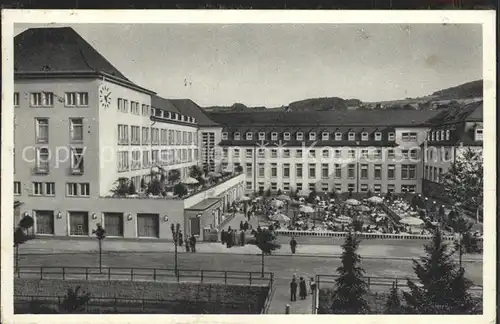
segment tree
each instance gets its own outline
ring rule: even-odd
[[[243,167],[241,165],[237,165],[235,168],[235,172],[238,173],[242,173],[243,171]]]
[[[402,293],[406,302],[405,312],[412,314],[469,314],[474,312],[476,307],[470,295],[467,291],[469,287],[473,284],[464,277],[464,271],[455,264],[452,257],[455,251],[449,251],[443,240],[441,232],[438,228],[434,233],[431,243],[424,246],[426,255],[421,257],[420,261],[414,260],[414,270],[420,285],[415,284],[412,280],[408,279],[407,284],[411,291]]]
[[[179,183],[175,185],[173,191],[174,195],[176,195],[182,198],[184,196],[188,193],[187,189],[185,185],[181,183]]]
[[[390,292],[385,304],[384,311],[385,314],[403,314],[404,312],[399,295],[396,282],[393,282]]]
[[[15,259],[15,270],[19,272],[19,246],[24,243],[28,241],[31,237],[26,233],[34,224],[34,219],[30,216],[24,216],[20,221],[18,225],[14,231],[14,237]]]
[[[162,186],[160,180],[159,181],[156,177],[151,180],[147,187],[147,193],[153,195],[157,196],[161,194],[162,190]]]
[[[86,304],[90,301],[91,297],[90,293],[81,291],[81,286],[77,286],[76,288],[68,288],[67,293],[60,306],[61,312],[66,313],[84,313]]]
[[[337,268],[337,272],[340,276],[335,280],[336,288],[333,294],[333,302],[331,306],[333,313],[342,314],[361,314],[369,312],[369,307],[364,297],[367,292],[368,286],[363,277],[365,271],[359,265],[361,258],[356,252],[359,246],[360,241],[350,232],[342,246],[343,250],[341,258],[342,265]]]
[[[130,181],[128,193],[129,195],[133,195],[137,194],[137,193],[134,182]]]
[[[483,159],[482,152],[468,148],[464,150],[457,150],[457,155],[448,172],[443,175],[442,180],[445,193],[449,199],[473,210],[478,211],[481,207],[483,203]]]
[[[262,265],[261,272],[263,278],[264,276],[264,256],[269,255],[274,251],[280,248],[282,246],[276,242],[277,238],[274,232],[268,229],[261,229],[254,232],[254,238],[249,241],[248,244],[253,244],[257,246],[261,251],[261,255],[262,259],[261,264]]]
[[[102,241],[105,237],[105,234],[106,232],[102,225],[98,223],[95,230],[92,230],[92,234],[95,234],[98,241],[99,255],[99,267],[101,273],[102,271]]]
[[[115,186],[112,190],[112,192],[115,196],[122,197],[127,196],[125,195],[129,194],[129,187],[130,189],[129,179],[125,177],[121,177],[115,182]]]
[[[178,182],[180,179],[180,172],[178,170],[174,169],[175,170],[170,170],[168,174],[168,182],[173,184],[174,183]]]
[[[202,179],[203,177],[204,172],[203,171],[198,165],[193,165],[192,167],[191,165],[189,172],[189,176],[199,181],[199,179]]]

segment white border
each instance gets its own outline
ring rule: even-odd
[[[484,294],[484,314],[475,316],[432,316],[390,315],[344,316],[314,316],[315,323],[345,322],[388,323],[412,322],[439,323],[444,320],[455,323],[488,323],[494,321],[496,288],[495,282],[496,246],[495,242],[496,216],[496,159],[495,133],[496,127],[496,92],[495,63],[496,46],[495,11],[363,11],[308,11],[218,10],[146,10],[2,10],[2,56],[3,60],[2,91],[2,188],[2,212],[1,223],[4,230],[2,234],[1,275],[2,279],[1,292],[1,313],[3,323],[66,323],[70,322],[89,323],[129,323],[133,322],[166,323],[194,322],[201,323],[215,322],[220,323],[267,322],[271,323],[281,319],[302,324],[311,315],[268,315],[258,318],[248,315],[231,316],[227,315],[209,316],[195,315],[191,316],[145,315],[19,315],[13,316],[12,297],[13,293],[12,276],[13,260],[12,233],[13,197],[12,193],[13,177],[13,161],[12,157],[13,137],[13,108],[13,47],[14,23],[112,23],[214,23],[223,24],[260,23],[397,23],[405,24],[426,23],[471,23],[483,25],[484,127],[485,131],[484,146],[484,201],[485,229],[490,229],[485,234],[483,272]]]

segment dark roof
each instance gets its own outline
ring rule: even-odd
[[[156,95],[152,95],[151,98],[151,107],[158,109],[176,113],[183,114],[177,108],[171,101],[171,100],[160,97]],[[185,114],[185,115],[190,116],[192,115]]]
[[[215,121],[211,119],[203,109],[190,99],[168,99],[178,110],[182,114],[196,118],[196,123],[200,126],[219,126]]]
[[[344,126],[348,125],[353,126],[412,126],[418,126],[426,123],[427,120],[435,115],[435,111],[408,110],[374,111],[349,110],[347,111],[333,111],[291,112],[285,113],[280,111],[264,112],[211,112],[207,114],[217,122],[222,125],[245,125],[250,127],[259,126],[291,126],[295,128],[302,126]]]
[[[138,87],[126,77],[73,29],[69,27],[60,27],[56,28],[31,28],[14,37],[14,65],[15,73],[80,73],[87,72],[100,73],[104,75],[108,75],[128,84]]]
[[[219,202],[222,199],[218,198],[207,198],[202,201],[186,209],[186,210],[197,211],[203,211],[211,207],[215,204]]]
[[[448,108],[441,111],[435,116],[427,121],[432,125],[439,127],[445,124],[454,124],[463,122],[468,121],[482,121],[483,105],[483,101],[479,101],[459,106],[453,106]]]

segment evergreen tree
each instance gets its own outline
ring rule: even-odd
[[[356,252],[360,242],[352,233],[349,233],[343,245],[342,244],[343,251],[341,259],[342,265],[336,269],[340,277],[336,279],[336,288],[333,297],[333,302],[331,308],[333,313],[340,314],[361,314],[369,312],[369,307],[364,297],[367,292],[368,287],[367,283],[363,280],[364,270],[358,265],[362,259]]]
[[[385,314],[403,314],[404,310],[402,306],[398,291],[396,284],[396,282],[393,282],[392,289],[391,287],[390,293],[385,304],[384,311]]]
[[[440,231],[436,230],[430,244],[425,245],[425,249],[426,255],[420,258],[420,261],[414,259],[414,271],[419,281],[419,285],[408,279],[407,281],[410,292],[402,292],[406,303],[406,312],[412,314],[466,314],[474,312],[475,306],[471,297],[467,290],[471,286],[471,282],[464,277],[464,271],[457,266],[453,260],[454,251],[450,252],[444,242]]]

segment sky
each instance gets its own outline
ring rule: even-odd
[[[278,107],[302,99],[324,97],[356,98],[366,102],[392,100],[429,95],[435,91],[482,78],[482,25],[418,24],[405,25],[387,24],[231,24],[227,25],[205,24],[80,24],[58,25],[52,27],[70,26],[75,30],[130,80],[167,98],[189,98],[202,106],[242,104],[249,106]],[[50,25],[17,25],[14,30],[16,35],[29,27],[46,27]]]

